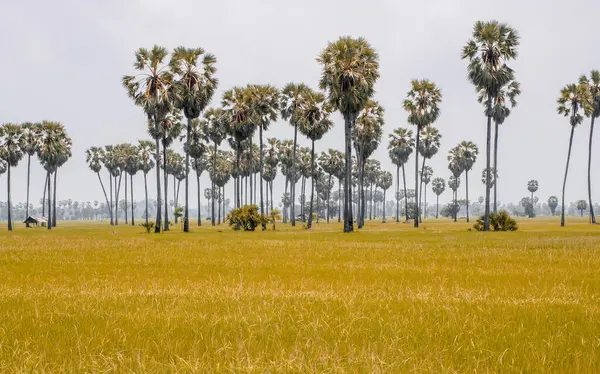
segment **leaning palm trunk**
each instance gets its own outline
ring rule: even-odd
[[[487,105],[487,118],[486,141],[486,192],[485,201],[484,224],[484,231],[490,231],[490,196],[491,184],[490,186],[491,178],[490,174],[491,158],[490,152],[491,150],[491,123],[492,119],[491,115],[492,109],[491,110],[492,96],[488,94]]]
[[[11,195],[11,166],[9,161],[7,171],[7,194],[8,222],[8,230],[11,231],[13,230],[12,216]]]
[[[561,217],[561,227],[565,227],[565,191],[567,179],[570,160],[574,131],[575,127],[571,125],[571,131],[570,135],[568,153],[563,183],[562,192]]]
[[[155,140],[155,149],[156,171],[156,178],[157,200],[157,206],[155,228],[155,233],[159,233],[161,230],[161,197],[160,174],[160,169],[159,165],[160,155],[160,141],[158,137]],[[154,129],[157,134],[159,132],[159,128],[157,114],[155,110],[154,115]]]
[[[349,115],[345,115],[345,162],[345,171],[344,216],[344,232],[353,232],[353,215],[351,178],[352,164],[352,158],[351,133],[353,122]]]
[[[112,204],[110,203],[109,202],[104,185],[100,176],[100,174],[98,171],[97,175],[103,191],[108,208],[111,219],[111,225],[113,224],[112,219]],[[109,184],[110,186],[110,182],[109,180]]]
[[[420,214],[419,203],[419,177],[418,168],[419,164],[418,162],[419,154],[418,149],[419,151],[420,135],[420,129],[418,126],[416,133],[416,143],[415,150],[417,150],[415,153],[415,204],[416,210],[414,220],[414,227],[417,228],[419,227],[419,218]]]
[[[499,134],[498,136],[499,125],[497,121],[495,121],[494,147],[494,164],[493,169],[495,176],[494,174],[494,178],[493,195],[494,193],[493,201],[494,199],[493,206],[493,212],[497,212],[497,189],[498,181],[496,176],[498,171],[497,167],[498,151],[498,140]]]
[[[311,158],[311,195],[310,200],[309,215],[308,220],[307,227],[309,230],[312,226],[313,214],[314,188],[315,180],[315,172],[314,153],[315,151],[314,140],[312,141]]]
[[[589,140],[588,161],[588,199],[590,214],[590,221],[592,224],[596,224],[596,220],[593,205],[591,191],[591,168],[592,154],[593,134],[595,118],[592,114],[591,119],[591,123]]]
[[[262,126],[259,126],[259,179],[260,187],[259,185],[260,193],[260,209],[261,215],[264,215],[263,189],[263,130]],[[262,229],[263,231],[267,229],[265,221],[262,224]]]
[[[465,170],[465,178],[466,196],[466,220],[468,224],[470,222],[469,211],[469,195],[468,190],[469,192],[468,185],[469,187],[468,178],[468,170]]]

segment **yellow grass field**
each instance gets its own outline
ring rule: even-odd
[[[234,373],[321,372],[341,373],[416,372],[513,372],[600,373],[600,226],[593,226],[571,217],[563,230],[556,219],[522,220],[520,231],[508,233],[481,233],[469,231],[466,223],[426,221],[420,230],[405,224],[367,222],[367,227],[358,233],[342,234],[340,224],[319,224],[311,231],[279,224],[277,232],[234,232],[225,226],[196,228],[192,234],[182,234],[178,226],[167,234],[146,234],[141,227],[111,227],[104,223],[62,223],[54,230],[17,228],[15,232],[0,231],[0,372],[230,372]]]

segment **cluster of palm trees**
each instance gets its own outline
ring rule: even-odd
[[[37,156],[46,173],[42,206],[44,210],[42,215],[47,216],[49,230],[56,225],[56,197],[57,175],[59,168],[65,164],[71,156],[71,149],[72,143],[63,125],[57,122],[45,121],[38,123],[29,123],[17,124],[7,123],[0,126],[0,174],[7,173],[7,198],[8,220],[8,230],[12,231],[14,226],[12,212],[11,189],[12,176],[11,172],[19,163],[27,155],[27,189],[26,216],[29,216],[29,200],[31,165],[31,157]],[[47,207],[44,202],[47,201]]]

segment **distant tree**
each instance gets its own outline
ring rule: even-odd
[[[559,200],[558,199],[556,196],[550,196],[547,202],[549,207],[551,211],[552,216],[556,215],[555,214],[555,211],[558,205]]]
[[[527,185],[528,190],[531,194],[531,200],[533,203],[534,198],[534,194],[538,189],[539,185],[537,180],[530,180]],[[530,218],[533,218],[533,215],[530,215]],[[534,213],[532,208],[532,212],[534,215]]]
[[[462,168],[464,170],[465,174],[466,200],[467,200],[466,208],[467,222],[470,222],[469,217],[469,207],[468,182],[468,173],[472,168],[476,161],[479,150],[476,144],[470,141],[462,141],[458,146],[459,148],[461,161],[463,165]]]
[[[388,147],[388,153],[393,164],[396,165],[397,176],[396,181],[396,194],[398,195],[400,191],[399,182],[399,169],[402,168],[403,190],[403,195],[407,197],[407,191],[405,171],[405,165],[408,161],[410,155],[414,149],[414,141],[412,130],[401,128],[396,128],[390,136],[389,134],[390,140]],[[396,211],[396,222],[399,222],[399,203],[400,199],[397,198]],[[408,201],[405,199],[406,222],[408,222]]]
[[[588,207],[587,201],[585,200],[578,200],[576,204],[577,208],[580,212],[581,217],[583,217],[583,213]]]
[[[23,145],[23,141],[22,137],[23,131],[21,126],[14,124],[7,123],[0,126],[0,159],[6,162],[7,168],[7,200],[8,222],[8,230],[13,231],[11,192],[11,168],[16,167],[23,156],[22,145]]]
[[[30,198],[29,200],[30,184],[31,158],[37,153],[40,146],[40,125],[35,123],[28,123],[30,122],[22,124],[21,147],[23,153],[27,154],[27,186],[26,211],[25,216],[28,217],[29,216],[29,212]]]
[[[104,160],[104,150],[99,147],[92,147],[86,150],[86,161],[89,167],[93,172],[97,174],[100,183],[104,194],[109,211],[111,226],[113,223],[112,204],[109,203],[108,197],[103,183],[100,174]]]
[[[419,187],[420,185],[419,200],[419,206],[420,208],[424,193],[426,196],[427,185],[423,179],[424,177],[423,172],[429,170],[426,167],[425,163],[427,159],[431,159],[438,151],[441,144],[441,139],[442,137],[438,129],[430,125],[425,127],[421,130],[419,150],[419,154],[423,157],[422,167],[421,170]],[[419,219],[421,219],[423,215],[421,208],[420,211]],[[430,180],[431,175],[429,175]]]
[[[385,224],[386,220],[386,192],[391,186],[393,182],[393,177],[391,173],[387,171],[383,171],[380,175],[378,181],[378,187],[382,189],[383,191],[383,221]]]
[[[449,178],[448,183],[449,188],[453,191],[453,207],[454,207],[452,211],[454,213],[453,216],[455,222],[457,222],[457,217],[459,209],[459,206],[457,196],[457,191],[460,186],[460,178],[453,175]]]
[[[151,141],[145,140],[140,140],[137,147],[138,151],[139,161],[139,168],[142,172],[144,176],[145,202],[145,222],[147,226],[149,224],[148,219],[148,195],[147,178],[147,174],[155,167],[155,162],[152,158],[153,154],[155,150],[155,145]]]
[[[439,217],[439,197],[445,190],[445,183],[446,183],[444,179],[440,177],[439,177],[432,179],[432,189],[433,191],[436,195],[436,219],[440,218]]]
[[[423,169],[420,173],[421,177],[421,181],[424,188],[421,189],[422,193],[421,195],[424,196],[424,206],[421,210],[421,216],[425,215],[425,218],[427,218],[427,187],[430,182],[433,175],[433,169],[429,166],[425,165]],[[422,211],[424,210],[425,212]]]

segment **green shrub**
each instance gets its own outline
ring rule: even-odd
[[[154,222],[150,222],[146,223],[144,222],[140,224],[140,226],[145,228],[147,232],[148,233],[149,233],[153,230],[155,225]]]
[[[256,227],[263,224],[267,224],[269,221],[265,215],[261,215],[258,211],[258,206],[254,205],[246,205],[242,207],[234,209],[229,212],[227,216],[227,220],[230,226],[237,230],[243,229],[245,231],[254,231]]]
[[[490,215],[490,228],[494,231],[515,231],[518,229],[518,225],[516,221],[505,211],[498,212],[492,212]],[[484,218],[483,216],[479,218],[473,228],[478,231],[483,231],[484,227]]]
[[[281,213],[279,209],[274,209],[270,211],[269,215],[269,219],[272,225],[274,231],[276,228],[276,221],[280,219],[281,219]]]

